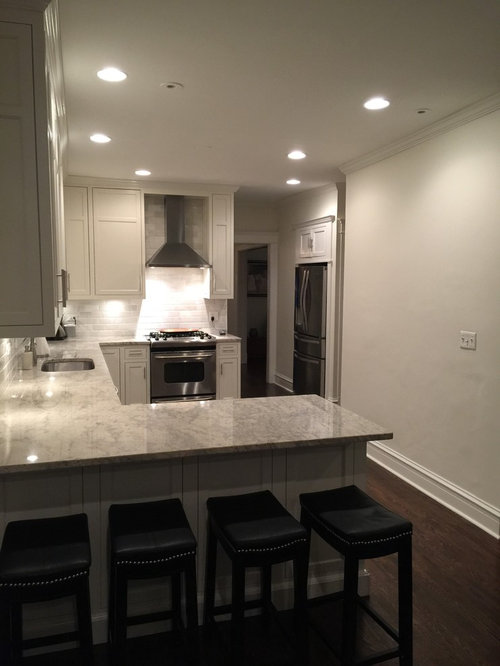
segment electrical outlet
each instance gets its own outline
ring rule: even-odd
[[[210,312],[208,313],[209,317],[209,321],[212,323],[216,323],[218,320],[218,312]]]
[[[476,341],[477,333],[469,331],[460,331],[460,348],[472,350],[476,350]]]

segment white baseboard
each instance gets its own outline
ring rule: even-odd
[[[496,538],[500,539],[500,510],[411,460],[389,448],[388,446],[381,442],[368,442],[367,451],[367,456],[372,460],[467,520]]]
[[[279,373],[275,373],[274,378],[274,383],[284,389],[290,392],[293,392],[293,380]]]

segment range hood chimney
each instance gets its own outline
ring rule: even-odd
[[[164,197],[164,210],[165,220],[166,242],[153,255],[145,264],[149,267],[193,267],[206,268],[210,267],[207,261],[192,249],[185,241],[184,202],[184,196],[168,195]]]

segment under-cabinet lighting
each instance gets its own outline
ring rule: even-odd
[[[31,463],[35,462],[38,460],[38,456],[34,454],[27,456],[27,461]]]
[[[139,169],[135,171],[135,175],[142,176],[147,176],[151,175],[151,171],[150,171],[146,169]]]
[[[100,133],[96,133],[90,136],[90,140],[96,143],[107,143],[111,141],[110,137],[104,134]]]
[[[127,74],[117,68],[113,67],[107,67],[97,72],[97,76],[102,80],[109,82],[118,82],[122,81],[127,78]]]

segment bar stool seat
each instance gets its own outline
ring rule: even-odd
[[[301,511],[301,521],[310,533],[311,528],[330,545],[344,556],[344,578],[341,659],[342,665],[377,663],[398,656],[401,665],[412,665],[412,554],[411,550],[412,526],[410,522],[382,506],[365,493],[355,486],[334,489],[300,495]],[[394,553],[398,553],[398,604],[399,628],[398,633],[360,599],[357,593],[359,560],[382,557]],[[398,644],[396,649],[385,651],[361,661],[355,661],[357,608],[361,604],[369,614]]]
[[[84,513],[61,517],[15,521],[7,524],[0,553],[0,603],[9,622],[10,658],[16,664],[21,660],[24,649],[78,640],[87,665],[92,663],[92,630],[89,591],[89,570],[91,563],[91,555],[87,517]],[[78,627],[76,631],[23,640],[23,629],[22,608],[24,603],[41,602],[73,595],[76,597]]]
[[[267,490],[258,492],[230,496],[212,497],[207,500],[208,521],[207,530],[207,548],[205,582],[204,625],[213,624],[216,615],[231,613],[232,625],[232,648],[242,648],[242,623],[247,608],[262,608],[266,612],[272,608],[271,591],[271,569],[273,564],[292,560],[294,575],[294,608],[303,628],[307,596],[307,569],[309,549],[309,539],[306,529],[285,509],[271,492]],[[232,595],[230,604],[215,606],[215,593],[217,542],[221,545],[232,562]],[[257,600],[245,602],[245,571],[246,567],[258,567],[261,571],[261,597]]]
[[[177,628],[183,627],[181,608],[181,576],[184,576],[187,629],[192,630],[198,626],[196,574],[196,555],[197,543],[179,499],[173,499],[125,504],[112,504],[109,509],[110,554],[109,587],[109,640],[117,658],[125,645],[128,626],[172,618]],[[128,581],[159,577],[171,577],[172,604],[170,610],[147,613],[128,617],[127,608],[127,597]]]

